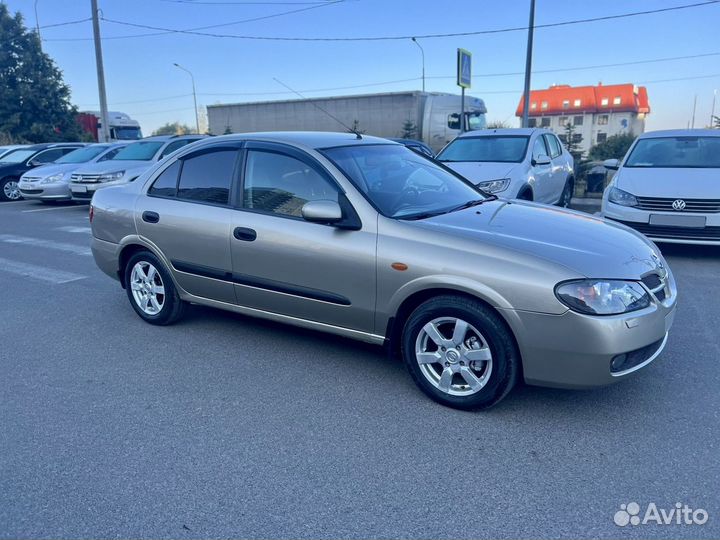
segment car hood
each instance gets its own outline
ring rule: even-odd
[[[513,170],[520,164],[516,163],[489,162],[445,162],[444,164],[467,179],[476,184],[484,181],[502,179],[508,177]]]
[[[645,197],[676,198],[698,198],[713,199],[720,198],[720,168],[652,168],[624,167],[617,173],[615,185],[619,188],[638,196]]]
[[[111,173],[119,171],[135,171],[145,169],[156,163],[152,161],[132,160],[109,160],[98,163],[86,164],[76,170],[77,174],[102,174]]]
[[[80,163],[65,163],[61,164],[49,164],[34,168],[24,174],[23,178],[27,177],[32,178],[38,178],[43,179],[59,173],[68,173],[73,171],[84,164]]]
[[[655,257],[661,257],[652,243],[628,227],[578,212],[526,202],[497,200],[464,210],[453,212],[414,222],[421,227],[525,253],[565,267],[585,277],[596,278],[638,279],[644,274],[658,266]]]

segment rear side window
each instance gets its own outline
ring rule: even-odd
[[[178,186],[177,197],[188,200],[216,204],[228,204],[231,184],[234,173],[236,160],[238,153],[235,149],[213,151],[190,157],[182,160],[182,167]]]
[[[173,197],[176,195],[178,174],[181,166],[181,161],[177,160],[160,174],[151,187],[148,192],[151,195],[166,197]]]

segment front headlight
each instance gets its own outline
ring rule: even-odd
[[[508,188],[510,181],[509,177],[504,179],[501,179],[481,182],[476,186],[489,193],[494,193],[501,192]]]
[[[108,182],[117,180],[121,179],[124,175],[126,171],[118,171],[116,172],[103,174],[99,176],[99,181],[102,182]]]
[[[593,315],[612,315],[625,313],[642,309],[650,305],[650,298],[647,292],[638,282],[617,280],[579,280],[577,281],[565,282],[556,286],[555,293],[558,299],[573,311]]]
[[[57,173],[46,178],[41,181],[42,184],[45,184],[57,182],[62,180],[64,175],[63,173]]]
[[[624,206],[637,206],[638,202],[636,197],[630,193],[615,187],[612,187],[608,195],[608,200],[613,203]]]

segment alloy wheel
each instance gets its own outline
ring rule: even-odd
[[[12,200],[18,200],[22,197],[19,189],[18,182],[14,180],[12,180],[4,184],[3,189],[4,194],[7,199]]]
[[[416,340],[415,357],[425,378],[436,388],[446,394],[456,396],[468,396],[479,392],[488,382],[492,373],[493,361],[491,351],[486,340],[476,328],[464,320],[454,317],[440,317],[427,322],[420,331]]]
[[[134,265],[131,274],[130,285],[133,298],[140,309],[147,315],[157,315],[163,308],[165,301],[165,289],[161,276],[155,267],[147,261],[140,261]]]

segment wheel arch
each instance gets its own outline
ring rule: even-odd
[[[122,287],[126,288],[125,277],[125,269],[128,262],[132,256],[141,251],[147,251],[151,253],[155,256],[166,266],[174,281],[173,270],[164,256],[160,253],[158,249],[148,243],[143,241],[138,237],[134,237],[125,240],[118,253],[118,277]]]
[[[526,183],[518,190],[518,194],[516,198],[525,200],[534,201],[534,191],[532,186],[528,183]],[[529,194],[530,199],[523,199],[522,195],[527,193],[528,194]]]

